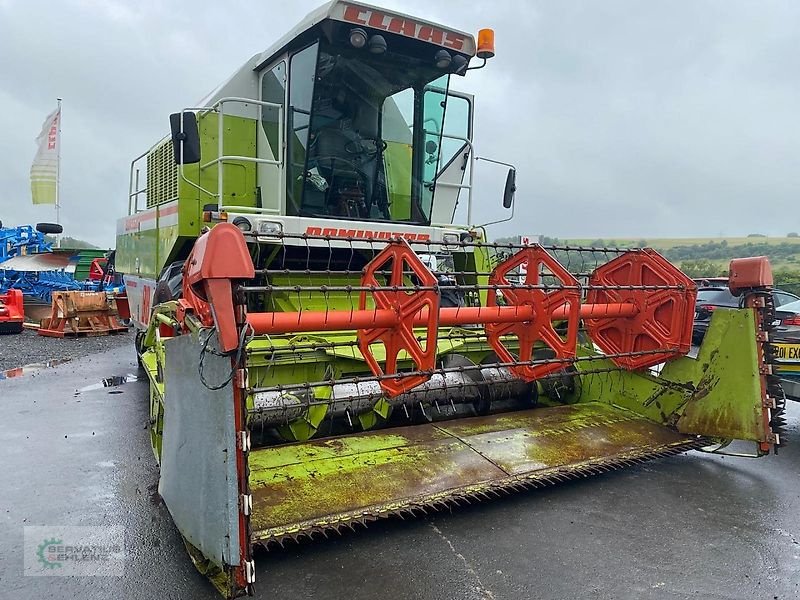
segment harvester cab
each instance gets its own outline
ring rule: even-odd
[[[211,208],[215,218],[220,214],[246,232],[314,234],[335,237],[441,236],[438,229],[453,222],[461,190],[466,190],[467,210],[471,215],[471,182],[464,182],[475,158],[472,146],[472,96],[450,90],[451,77],[464,75],[477,51],[472,36],[376,9],[335,2],[309,17],[310,28],[298,33],[253,60],[246,68],[258,70],[258,77],[250,76],[249,86],[236,85],[241,73],[204,101],[231,116],[230,124],[246,118],[255,128],[254,188],[236,191],[226,185],[226,165],[236,161],[223,148],[224,135],[217,135],[218,151],[204,162],[202,145],[205,112],[198,119],[183,113],[172,115],[172,138],[175,157],[180,165],[204,163],[205,169],[217,164],[217,188]],[[484,61],[493,53],[491,34],[485,33]],[[379,226],[402,223],[402,230]],[[258,91],[258,103],[250,98]],[[259,90],[247,89],[257,82]]]
[[[716,312],[697,357],[689,357],[696,290],[692,281],[653,250],[492,244],[472,221],[472,97],[452,91],[450,82],[494,54],[492,33],[483,29],[478,37],[355,2],[337,0],[320,8],[266,52],[255,56],[203,101],[171,116],[171,134],[132,162],[129,215],[119,222],[116,264],[126,282],[132,314],[140,329],[136,347],[150,382],[151,442],[161,468],[159,490],[196,564],[227,597],[254,590],[253,549],[356,527],[380,518],[429,511],[597,473],[647,459],[739,440],[752,441],[759,456],[778,445],[782,407],[780,390],[767,365],[772,281],[764,260],[732,264],[745,309]],[[497,204],[510,208],[517,181],[513,168]],[[466,204],[466,224],[456,225],[459,199]]]

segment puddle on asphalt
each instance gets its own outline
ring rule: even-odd
[[[40,363],[34,363],[0,372],[0,380],[4,380],[32,374],[44,369],[51,368],[70,361],[70,358],[64,358],[60,359],[54,359]]]
[[[123,376],[113,376],[102,379],[100,382],[86,386],[76,390],[76,395],[84,392],[116,387],[128,383],[138,381],[138,377],[133,374],[128,374]],[[113,390],[108,393],[113,394],[122,393],[122,390]]]

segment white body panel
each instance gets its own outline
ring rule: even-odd
[[[457,241],[465,230],[457,227],[428,227],[404,223],[355,221],[329,218],[319,218],[241,214],[227,213],[229,222],[240,216],[249,219],[253,225],[253,232],[258,231],[260,223],[270,223],[279,224],[281,232],[290,236],[282,237],[278,235],[257,235],[257,239],[262,242],[281,240],[283,244],[322,247],[350,247],[380,249],[383,241],[397,237],[405,238],[412,246],[416,243],[420,248],[446,248],[448,242]],[[327,236],[331,239],[309,239],[301,237],[303,234],[311,236]],[[373,243],[363,238],[374,239]],[[362,240],[352,242],[350,238]]]
[[[123,278],[126,288],[126,292],[130,309],[131,318],[137,328],[142,329],[146,328],[149,321],[156,281],[151,279],[141,278],[134,275],[126,274]]]

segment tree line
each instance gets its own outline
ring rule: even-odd
[[[787,242],[773,244],[757,241],[763,236],[759,234],[750,234],[754,241],[741,244],[729,244],[727,240],[711,241],[700,244],[686,244],[658,250],[661,254],[690,277],[696,278],[728,276],[728,263],[731,259],[755,256],[767,256],[773,264],[786,263],[791,264],[772,269],[776,284],[800,291],[800,244]],[[552,253],[570,270],[591,271],[599,262],[603,262],[602,252],[579,252],[556,250]],[[647,239],[641,239],[633,243],[629,240],[622,241],[598,238],[590,241],[587,245],[595,248],[626,247],[648,247]],[[542,236],[541,243],[545,245],[568,245],[575,247],[556,237]],[[496,239],[499,244],[518,244],[521,236],[512,236]],[[788,237],[798,237],[793,231]],[[796,261],[797,267],[792,266]]]

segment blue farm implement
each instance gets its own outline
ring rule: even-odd
[[[84,289],[84,284],[75,280],[71,273],[63,271],[20,271],[8,270],[1,271],[0,284],[0,289],[13,289],[20,290],[24,295],[47,303],[51,302],[53,292],[64,291],[79,291]]]
[[[55,292],[84,291],[92,292],[105,291],[119,295],[124,288],[114,276],[113,268],[100,250],[86,250],[74,251],[53,250],[51,241],[45,234],[62,232],[61,226],[53,224],[40,223],[35,226],[25,225],[13,228],[0,228],[0,293],[12,289],[20,290],[29,301],[50,304]]]
[[[40,224],[35,228],[30,225],[24,225],[12,228],[3,228],[0,225],[0,263],[12,257],[17,256],[50,252],[52,248],[52,243],[44,234],[36,228],[48,229],[50,227],[42,227],[50,224]]]

